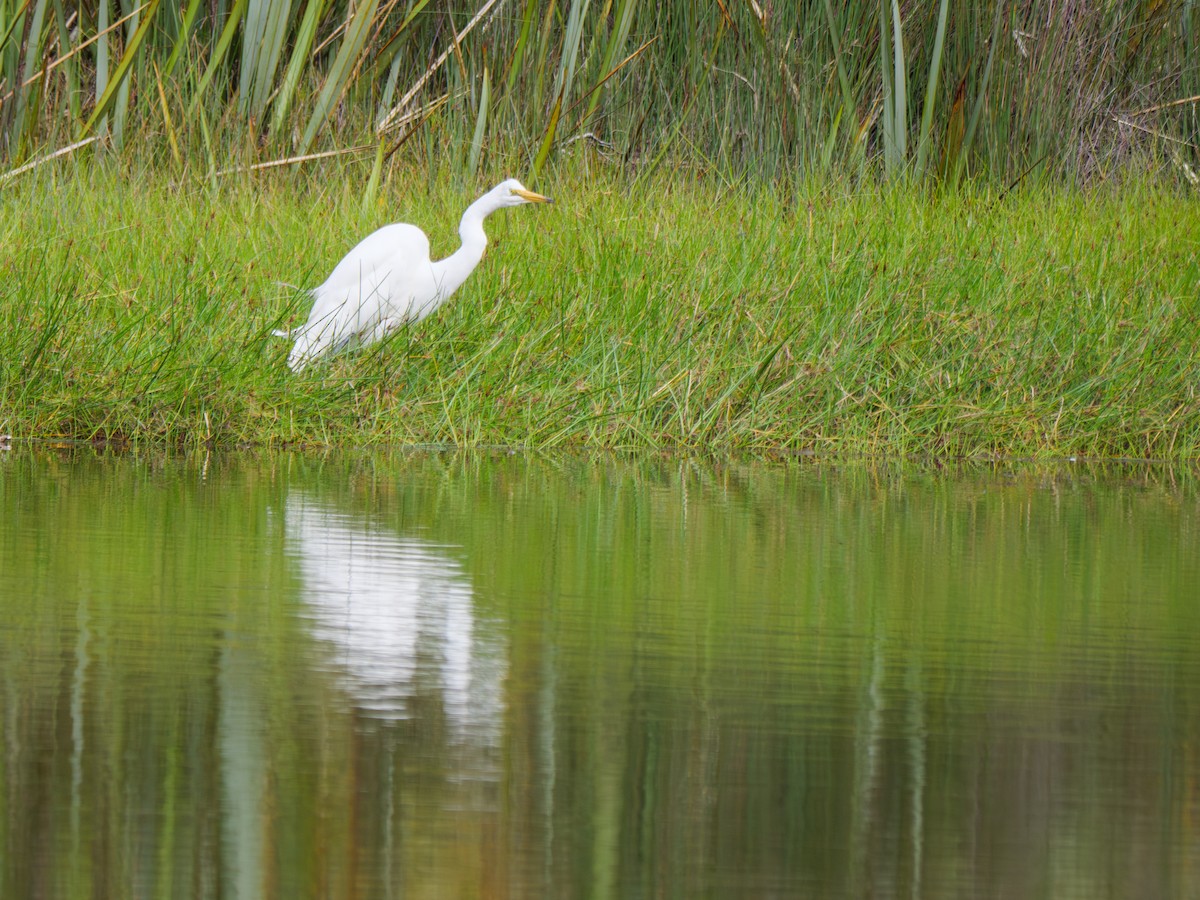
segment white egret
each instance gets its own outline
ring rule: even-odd
[[[508,179],[486,193],[467,208],[460,222],[459,233],[462,243],[458,251],[440,261],[431,261],[429,240],[421,228],[401,222],[382,227],[360,242],[338,263],[326,281],[311,291],[314,301],[307,323],[290,334],[295,340],[287,362],[294,372],[326,353],[356,341],[369,345],[402,325],[414,323],[429,315],[449,298],[481,261],[488,241],[482,225],[487,216],[497,210],[522,204],[552,202],[549,198],[525,189],[517,179]]]

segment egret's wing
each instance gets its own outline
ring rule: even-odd
[[[400,315],[411,298],[403,296],[405,284],[423,281],[430,267],[430,249],[427,237],[420,229],[408,224],[393,224],[378,230],[359,243],[339,262],[325,282],[314,289],[314,307],[309,321],[311,325],[314,316],[325,318],[338,311],[348,321],[352,317],[358,321],[356,331],[361,332],[373,326],[382,317]]]
[[[372,333],[382,320],[405,320],[420,291],[430,280],[429,241],[420,229],[408,224],[393,224],[379,229],[361,241],[339,262],[325,282],[312,290],[314,303],[306,325],[299,330],[289,361],[297,369],[318,356],[363,335]]]

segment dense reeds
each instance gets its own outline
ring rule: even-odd
[[[799,185],[733,191],[721,178],[649,177],[635,186],[603,169],[543,182],[556,207],[492,217],[489,257],[452,302],[422,324],[294,375],[285,366],[287,344],[270,333],[304,319],[307,297],[276,282],[312,286],[360,236],[384,221],[403,219],[425,226],[438,256],[453,249],[458,215],[477,189],[423,170],[389,170],[364,204],[366,160],[354,171],[326,160],[308,171],[255,173],[169,187],[152,175],[67,163],[29,173],[0,199],[0,433],[179,445],[425,443],[838,452],[1193,457],[1200,454],[1200,326],[1196,302],[1200,224],[1188,195],[1133,185],[1093,192],[963,189],[932,196],[900,186],[847,190]]]
[[[9,170],[93,136],[118,149],[135,140],[161,154],[166,165],[217,170],[320,152],[377,153],[380,165],[449,160],[469,175],[489,160],[528,174],[582,143],[639,173],[668,158],[729,176],[836,170],[856,174],[876,160],[890,173],[953,178],[988,172],[1004,184],[1034,169],[1085,181],[1111,172],[1133,156],[1182,166],[1194,163],[1200,71],[1196,50],[1200,5],[1190,0],[1094,0],[961,2],[708,0],[481,0],[456,5],[438,0],[0,0],[0,158]]]

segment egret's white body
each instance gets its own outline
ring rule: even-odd
[[[315,300],[306,324],[292,333],[295,341],[288,359],[289,366],[296,371],[326,353],[356,341],[366,345],[380,339],[398,327],[421,320],[445,303],[481,261],[488,242],[482,222],[493,211],[530,202],[549,202],[549,198],[527,191],[516,179],[508,179],[475,201],[464,213],[459,229],[462,246],[450,256],[438,261],[431,260],[429,239],[417,226],[401,223],[382,227],[357,244],[336,266],[328,278],[311,292]]]

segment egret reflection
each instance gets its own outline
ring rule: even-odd
[[[296,560],[303,583],[302,593],[313,635],[328,648],[330,662],[358,709],[381,719],[406,719],[418,694],[438,694],[452,736],[488,746],[498,742],[502,718],[502,687],[506,664],[502,643],[476,617],[470,581],[448,547],[416,538],[400,536],[333,509],[305,494],[292,494],[286,504],[287,547]]]

